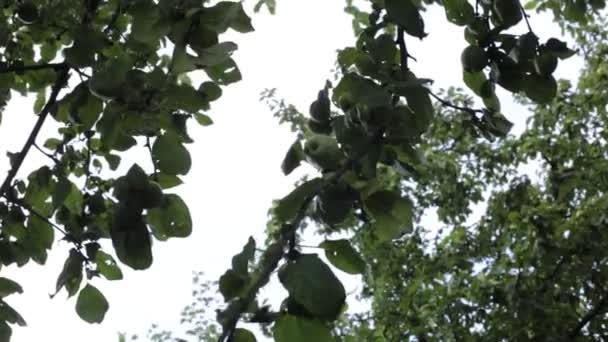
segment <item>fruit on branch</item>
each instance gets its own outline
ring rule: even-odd
[[[548,53],[542,53],[534,59],[534,68],[536,72],[540,75],[544,76],[548,76],[552,74],[556,70],[558,63],[558,59],[555,55]]]
[[[465,28],[465,36],[470,36],[476,40],[478,44],[483,46],[485,41],[488,37],[490,30],[489,24],[487,20],[481,17],[475,17],[473,21]]]
[[[519,63],[526,62],[533,59],[536,55],[537,48],[538,44],[538,37],[534,33],[530,32],[522,35],[518,38],[515,46],[510,52],[510,54],[515,61]]]
[[[500,86],[509,91],[514,92],[518,92],[523,89],[525,74],[519,65],[509,57],[503,54],[496,60],[492,70],[492,77]]]
[[[344,157],[344,155],[340,149],[337,142],[333,137],[324,135],[316,134],[307,139],[304,149],[305,154],[309,163],[323,171],[330,171],[338,169]]]
[[[523,18],[521,4],[519,0],[494,0],[492,7],[492,19],[496,26],[499,26],[505,29],[517,25]]]
[[[488,62],[488,58],[486,52],[480,46],[470,45],[464,49],[461,55],[461,62],[465,71],[473,72],[477,72],[483,70],[487,66]]]
[[[393,116],[393,109],[388,107],[377,107],[372,109],[363,108],[355,113],[359,114],[358,115],[358,120],[368,126],[378,127],[383,126],[389,123]]]

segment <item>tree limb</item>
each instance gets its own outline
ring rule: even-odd
[[[397,36],[397,45],[399,46],[400,54],[400,63],[401,71],[404,75],[409,69],[408,64],[408,58],[410,57],[405,43],[404,30],[402,27],[398,27]]]
[[[258,292],[269,280],[270,276],[277,267],[279,262],[284,257],[284,252],[301,223],[305,217],[307,209],[314,198],[319,193],[315,193],[306,199],[300,207],[295,219],[292,222],[283,224],[280,230],[278,239],[268,247],[261,257],[261,268],[257,273],[242,297],[232,303],[221,313],[227,316],[222,323],[223,330],[217,342],[228,342],[233,333],[240,318],[254,300]],[[366,149],[363,149],[351,157],[337,170],[325,180],[325,184],[331,184],[337,181],[360,159],[369,153]],[[367,145],[377,143],[381,143],[385,131],[381,130],[372,136]]]
[[[593,308],[583,316],[577,325],[573,328],[569,334],[569,338],[572,340],[577,337],[585,326],[592,320],[597,316],[602,313],[608,303],[608,293],[605,293],[603,297],[595,307]]]
[[[63,69],[67,67],[67,63],[45,63],[43,64],[25,65],[15,64],[3,66],[0,67],[0,74],[14,72],[19,72],[32,71],[46,69],[53,69],[58,70]]]
[[[34,143],[39,133],[46,118],[56,103],[60,90],[67,84],[68,78],[68,72],[69,70],[66,64],[61,63],[61,69],[53,86],[49,99],[38,116],[38,118],[28,138],[9,171],[7,176],[0,187],[0,196],[5,195],[10,188],[13,180],[17,174],[27,154]]]

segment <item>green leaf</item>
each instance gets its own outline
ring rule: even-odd
[[[120,164],[121,158],[120,156],[112,154],[105,154],[104,157],[108,163],[111,170],[114,171],[117,169]]]
[[[247,243],[243,248],[242,252],[236,255],[232,259],[232,269],[237,273],[242,276],[247,277],[249,272],[248,269],[249,262],[253,260],[256,248],[256,244],[254,238],[250,237]]]
[[[46,103],[46,88],[43,89],[37,92],[36,98],[33,109],[35,113],[40,113]]]
[[[56,285],[56,291],[58,292],[64,287],[66,288],[69,297],[73,296],[78,290],[83,277],[82,266],[84,261],[80,253],[74,249],[71,249],[69,255],[64,264],[64,266],[57,280]]]
[[[343,271],[350,274],[362,274],[365,270],[366,266],[365,262],[357,251],[352,246],[348,240],[341,239],[339,240],[326,240],[319,245],[319,247],[325,249],[325,255],[327,258],[334,266]]]
[[[302,318],[290,315],[282,315],[275,323],[273,327],[273,336],[276,342],[335,342],[336,340],[332,337],[330,328],[320,321]]]
[[[289,194],[278,202],[274,210],[274,214],[277,219],[282,222],[290,222],[295,218],[302,207],[309,198],[310,197],[316,195],[325,183],[321,178],[315,178],[300,185]]]
[[[100,323],[104,320],[105,315],[109,308],[109,304],[103,294],[98,289],[88,283],[80,292],[76,304],[76,311],[80,317],[80,318],[89,323]]]
[[[200,19],[201,23],[207,27],[210,28],[219,33],[223,33],[229,28],[241,33],[245,33],[253,31],[254,29],[251,24],[251,20],[245,12],[240,2],[235,2],[221,1],[214,6],[205,9]]]
[[[424,22],[418,8],[414,4],[411,0],[385,0],[385,5],[388,16],[391,21],[403,27],[406,32],[411,35],[419,38],[423,38],[427,35],[424,32]]]
[[[205,94],[206,100],[210,102],[216,100],[220,98],[222,94],[222,89],[216,83],[212,82],[203,82],[199,87],[198,91],[204,94]]]
[[[204,66],[211,66],[222,63],[228,59],[234,51],[236,51],[238,47],[236,43],[230,42],[222,42],[215,45],[209,47],[199,52],[199,55],[196,59],[196,63],[200,64]]]
[[[390,63],[394,62],[396,57],[398,53],[394,38],[391,34],[382,34],[374,40],[370,42],[369,47],[371,56],[377,61],[386,61]]]
[[[170,175],[187,174],[191,167],[191,158],[188,151],[178,139],[177,135],[169,134],[164,134],[156,139],[152,148],[152,154],[157,166],[159,170]]]
[[[353,73],[347,73],[341,80],[334,90],[333,95],[333,99],[336,103],[340,103],[344,101],[348,101],[366,106],[370,109],[387,106],[391,101],[391,97],[389,93],[379,85],[370,80]]]
[[[65,206],[71,213],[76,214],[80,214],[82,209],[83,200],[82,198],[82,194],[78,188],[70,180],[65,177],[60,177],[58,181],[55,185],[52,195],[53,207],[58,208],[61,206]]]
[[[474,20],[475,12],[473,6],[466,0],[444,0],[443,3],[446,13],[447,19],[451,22],[457,25],[463,26],[468,24]]]
[[[279,279],[294,300],[316,317],[326,320],[335,320],[340,313],[345,302],[346,295],[345,290],[342,284],[327,265],[315,254],[300,254],[295,260],[291,260],[279,269]]]
[[[202,126],[208,126],[213,124],[213,120],[208,116],[204,114],[199,113],[195,113],[194,116],[197,122]]]
[[[428,89],[420,85],[413,85],[415,86],[405,87],[400,89],[400,93],[406,98],[408,107],[413,111],[416,124],[416,126],[425,131],[432,121],[434,116],[434,110]],[[406,77],[406,82],[414,82],[419,80],[411,71]]]
[[[365,207],[373,219],[372,223],[376,234],[382,241],[387,241],[398,237],[402,234],[411,231],[413,227],[413,203],[407,198],[401,197],[397,192],[381,190],[373,194],[365,200]]]
[[[10,326],[4,321],[0,321],[0,342],[10,342],[12,334],[12,330]]]
[[[257,341],[254,334],[248,330],[241,328],[236,328],[232,336],[232,342],[255,342]]]
[[[23,242],[24,246],[29,249],[33,259],[40,264],[44,264],[46,262],[47,254],[47,250],[51,249],[54,239],[54,229],[49,223],[36,216],[32,215],[28,218],[27,227],[27,234]]]
[[[123,279],[123,275],[121,270],[112,256],[100,250],[98,250],[95,255],[95,260],[98,269],[101,275],[103,275],[106,279],[111,280],[119,280]]]
[[[150,234],[143,220],[141,213],[141,207],[135,208],[127,202],[127,203],[120,202],[115,209],[113,223],[110,228],[110,233],[113,245],[119,260],[130,267],[136,270],[141,270],[149,268],[153,261]]]
[[[568,48],[567,43],[561,41],[555,38],[551,38],[540,48],[556,56],[561,59],[566,59],[571,57],[575,55],[577,51]]]
[[[178,74],[193,71],[204,67],[208,67],[220,64],[228,60],[233,52],[237,49],[237,45],[232,42],[224,42],[202,49],[198,52],[198,56],[189,55],[186,51],[186,47],[182,45],[176,45],[173,53],[171,71]]]
[[[484,71],[475,72],[463,71],[463,79],[468,88],[472,90],[477,96],[483,97],[482,93],[483,85],[488,81]]]
[[[292,144],[287,153],[281,165],[281,169],[285,175],[288,175],[294,170],[298,167],[305,158],[305,156],[300,143],[298,139],[297,141]]]
[[[242,78],[240,71],[238,67],[232,58],[230,58],[220,64],[209,66],[204,69],[207,74],[212,80],[221,85],[227,85],[236,82],[240,81]]]
[[[17,283],[7,278],[1,277],[0,278],[0,298],[3,298],[15,293],[22,293],[23,291],[22,287]]]
[[[146,43],[155,46],[160,38],[168,32],[168,25],[163,25],[159,9],[154,3],[145,1],[139,1],[128,7],[129,11],[133,18],[130,37],[140,42]]]
[[[276,0],[258,0],[258,1],[254,7],[254,12],[257,13],[261,9],[262,5],[266,6],[269,12],[269,13],[274,15],[276,10]]]
[[[170,107],[183,110],[190,113],[195,113],[209,106],[204,94],[198,91],[188,84],[181,84],[179,85],[171,85],[163,96],[166,96],[166,104]]]
[[[26,322],[20,314],[13,308],[4,301],[0,299],[0,322],[4,321],[8,322],[12,324],[17,324],[20,326],[27,326]]]
[[[166,194],[160,207],[149,209],[146,217],[146,221],[150,226],[156,238],[160,240],[165,240],[172,237],[184,238],[189,236],[192,231],[192,219],[188,208],[184,201],[177,194]]]
[[[184,183],[183,182],[178,176],[174,175],[170,175],[162,173],[156,173],[155,178],[156,182],[160,185],[162,189],[169,189],[180,185]]]

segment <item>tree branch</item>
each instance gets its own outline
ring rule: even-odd
[[[577,337],[585,326],[593,319],[600,314],[601,314],[604,309],[608,303],[608,293],[605,293],[603,297],[598,304],[583,316],[579,322],[571,331],[568,337],[572,340]]]
[[[520,9],[526,24],[529,32],[536,36],[536,35],[533,31],[532,27],[529,21],[529,17],[530,17],[527,13],[523,5],[520,2]]]
[[[17,174],[27,154],[34,143],[39,133],[46,118],[56,103],[60,90],[67,84],[68,78],[68,68],[65,63],[61,63],[62,67],[53,86],[49,99],[41,111],[35,124],[30,134],[21,151],[9,171],[7,176],[0,187],[0,196],[4,196],[11,186],[13,180]]]
[[[43,63],[45,64],[25,65],[16,64],[1,66],[0,69],[0,74],[14,72],[19,72],[32,71],[46,69],[53,69],[58,70],[66,68],[66,63]]]
[[[408,62],[409,54],[405,43],[404,30],[402,27],[398,27],[397,36],[397,45],[399,46],[400,54],[400,67],[403,74],[405,74],[408,70],[409,72]]]
[[[482,109],[477,109],[466,107],[460,106],[453,103],[440,97],[434,93],[430,90],[428,90],[429,94],[444,106],[447,107],[457,110],[459,110],[470,114],[472,118],[475,123],[479,123],[479,118],[477,118],[476,114],[482,114],[486,112]]]
[[[28,211],[35,216],[44,221],[56,230],[63,234],[64,236],[68,236],[68,233],[63,229],[57,225],[50,221],[50,219],[33,208],[30,205],[23,201],[19,199],[11,198],[7,198],[7,196],[4,196],[9,202],[19,206]]]
[[[301,223],[305,217],[307,209],[318,192],[306,198],[300,208],[295,218],[292,222],[283,224],[279,232],[279,238],[265,250],[261,257],[261,268],[241,298],[231,303],[221,314],[225,314],[228,317],[222,323],[223,331],[217,342],[224,342],[229,341],[233,333],[240,318],[254,300],[259,290],[269,281],[270,275],[274,272],[284,255],[284,252]],[[352,168],[357,161],[368,153],[367,149],[363,149],[351,157],[337,170],[325,180],[325,184],[332,184],[339,180],[348,170]],[[369,139],[367,146],[376,143],[381,143],[384,131],[380,130]]]

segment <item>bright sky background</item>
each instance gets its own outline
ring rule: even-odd
[[[13,342],[50,341],[76,342],[81,341],[99,342],[117,341],[117,331],[144,332],[154,321],[164,327],[178,327],[180,310],[190,302],[192,270],[203,270],[209,279],[218,279],[229,265],[232,255],[238,253],[250,235],[254,235],[261,244],[271,200],[287,194],[298,175],[284,177],[279,168],[286,149],[294,139],[287,126],[279,127],[266,106],[259,102],[259,93],[265,88],[278,88],[278,95],[305,111],[331,73],[335,59],[335,49],[353,44],[354,40],[349,16],[343,12],[344,1],[324,0],[291,1],[281,0],[275,17],[264,13],[252,15],[256,32],[245,35],[229,34],[240,46],[235,58],[243,73],[244,81],[225,88],[223,97],[215,104],[209,114],[216,123],[209,127],[190,126],[190,135],[197,141],[189,147],[193,157],[193,167],[183,186],[175,189],[189,205],[194,224],[193,235],[187,239],[155,242],[153,250],[155,260],[151,268],[142,272],[134,272],[123,266],[124,280],[111,282],[96,278],[92,283],[103,291],[110,303],[110,309],[102,325],[90,325],[80,320],[74,311],[75,297],[67,300],[64,290],[53,300],[49,299],[69,248],[67,243],[58,242],[44,267],[32,262],[21,269],[3,269],[2,275],[11,277],[23,285],[25,294],[10,296],[7,301],[25,317],[29,327],[14,329]],[[461,79],[460,53],[465,45],[462,28],[447,23],[443,11],[435,6],[424,15],[430,36],[421,43],[410,37],[407,42],[409,50],[419,61],[410,65],[419,77],[436,79],[435,89],[452,85],[463,86]],[[31,100],[15,97],[6,109],[0,131],[1,176],[8,170],[5,151],[19,151],[34,122]],[[510,102],[508,93],[500,92],[504,114],[516,124],[516,131],[521,131],[528,112]],[[532,21],[536,33],[544,39],[561,34],[548,18],[534,15]],[[48,161],[33,149],[19,176],[23,177],[36,167]],[[557,76],[571,78],[576,76],[580,61],[571,60],[560,66]],[[149,168],[147,155],[138,155],[135,160]],[[357,282],[347,281],[347,292],[357,288]],[[50,137],[55,131],[47,129],[43,137]],[[130,167],[129,160],[123,160],[124,167]]]

